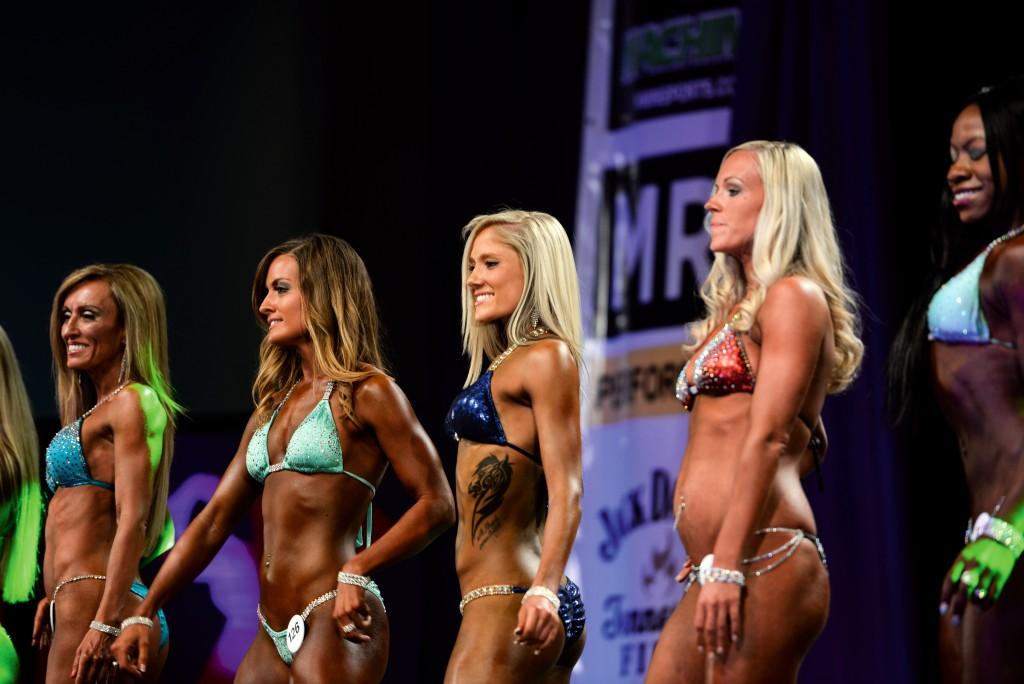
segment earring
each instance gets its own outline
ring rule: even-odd
[[[539,315],[538,311],[534,308],[531,313],[529,318],[530,322],[530,327],[531,333],[537,329],[539,322]]]
[[[128,368],[127,351],[125,351],[122,356],[120,371],[118,380],[118,384],[122,384],[127,380],[128,376]]]

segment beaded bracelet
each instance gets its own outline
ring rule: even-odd
[[[119,636],[121,632],[119,628],[93,620],[90,623],[89,628],[115,637]]]
[[[123,630],[130,626],[137,625],[143,625],[152,630],[154,626],[153,620],[143,616],[131,616],[122,621],[120,629]]]
[[[556,612],[559,610],[561,604],[560,600],[556,594],[546,587],[537,585],[539,586],[531,586],[524,594],[520,604],[524,603],[527,599],[533,596],[539,596],[544,598],[552,604]]]
[[[968,540],[972,542],[981,537],[990,538],[1008,548],[1014,556],[1015,560],[1020,558],[1024,550],[1024,535],[1009,523],[1004,520],[983,512],[977,518],[968,535]]]
[[[339,583],[357,586],[365,590],[369,589],[372,582],[370,578],[366,576],[349,573],[343,571],[339,571],[337,577],[337,582]]]
[[[702,560],[697,571],[697,581],[702,586],[706,583],[728,583],[735,584],[741,587],[745,587],[745,575],[741,571],[715,567],[713,554],[708,554]]]

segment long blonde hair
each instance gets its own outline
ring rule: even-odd
[[[67,424],[76,419],[97,401],[96,389],[87,375],[67,368],[67,350],[61,335],[63,304],[69,293],[83,283],[97,280],[107,283],[118,311],[118,320],[125,333],[125,364],[128,378],[135,378],[152,389],[157,396],[167,416],[167,424],[164,430],[162,455],[153,478],[153,490],[146,530],[145,557],[155,549],[164,530],[177,414],[182,413],[182,407],[174,400],[169,375],[167,320],[164,294],[159,284],[146,270],[130,264],[94,264],[76,270],[65,278],[54,297],[51,313],[50,340],[57,386],[57,401],[63,424]]]
[[[299,274],[299,289],[303,298],[302,316],[313,347],[316,370],[338,383],[338,393],[344,413],[355,422],[352,396],[354,384],[384,370],[385,365],[380,343],[380,324],[370,278],[362,259],[348,243],[338,237],[321,234],[312,234],[288,241],[269,250],[257,266],[252,289],[252,307],[260,326],[266,331],[267,323],[259,311],[266,289],[266,277],[271,264],[278,256],[289,255],[297,259]],[[260,347],[260,366],[252,389],[258,422],[265,421],[283,396],[302,376],[300,359],[296,350],[272,344],[264,337]]]
[[[708,315],[691,326],[692,343],[684,346],[684,356],[689,358],[712,331],[724,323],[732,310],[738,308],[735,329],[748,332],[770,286],[781,278],[799,274],[818,284],[825,294],[833,324],[835,348],[834,366],[828,390],[836,393],[848,386],[857,374],[863,354],[863,344],[859,338],[859,318],[856,294],[845,285],[845,267],[832,218],[829,201],[819,169],[813,158],[798,145],[786,142],[750,141],[729,149],[725,158],[741,150],[755,154],[764,188],[764,200],[755,228],[752,252],[753,282],[747,283],[741,262],[733,256],[716,252],[713,264],[700,292]]]
[[[536,311],[539,326],[546,328],[568,345],[578,367],[582,368],[582,330],[578,280],[570,242],[562,225],[550,214],[509,209],[495,214],[475,216],[463,229],[465,244],[462,262],[462,320],[463,348],[470,358],[470,366],[465,383],[466,387],[477,379],[483,371],[484,357],[493,359],[512,343],[529,344],[529,332],[532,326],[531,315]],[[523,294],[503,329],[498,322],[479,324],[474,319],[473,295],[465,285],[472,245],[477,235],[487,227],[493,227],[498,240],[517,251],[524,276]]]

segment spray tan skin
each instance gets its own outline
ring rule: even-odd
[[[832,324],[824,294],[816,284],[803,277],[785,277],[771,286],[751,328],[742,338],[757,381],[753,394],[698,395],[689,422],[688,440],[676,486],[677,522],[679,535],[694,564],[713,552],[716,567],[742,571],[741,560],[776,548],[791,537],[779,532],[756,537],[753,531],[767,527],[790,527],[816,533],[814,518],[800,480],[814,462],[808,446],[812,433],[797,416],[820,416],[832,370],[834,350]],[[764,576],[747,578],[747,588],[725,583],[693,584],[667,621],[652,657],[646,680],[650,683],[766,683],[795,682],[801,660],[826,623],[829,601],[828,579],[812,541],[804,539],[792,557]],[[744,265],[747,283],[752,280],[751,259],[754,229],[763,201],[763,186],[754,152],[738,150],[723,161],[712,196],[705,207],[711,214],[711,250],[732,255]],[[684,580],[691,568],[689,561],[677,579]]]
[[[336,588],[337,601],[312,611],[307,622],[305,640],[290,667],[281,660],[270,637],[260,628],[236,675],[235,682],[318,682],[373,683],[382,679],[388,659],[389,633],[387,616],[377,597],[355,586],[336,583],[338,570],[368,576],[381,567],[418,552],[454,521],[454,502],[437,454],[402,391],[383,372],[356,384],[352,395],[356,422],[345,416],[336,392],[330,402],[347,469],[378,485],[389,463],[415,502],[390,530],[360,554],[355,552],[356,537],[364,521],[371,494],[367,487],[350,477],[336,474],[304,474],[284,470],[267,477],[262,487],[251,478],[246,467],[246,447],[258,426],[255,415],[249,420],[238,449],[209,503],[188,527],[167,558],[138,614],[153,617],[157,608],[193,580],[210,561],[262,493],[264,559],[260,566],[260,605],[271,627],[281,629],[317,595]],[[282,254],[271,263],[267,276],[267,295],[259,311],[267,318],[271,343],[294,347],[300,355],[303,377],[273,423],[267,442],[271,464],[280,463],[292,434],[321,398],[328,380],[314,371],[313,349],[302,320],[298,265],[294,257]],[[149,666],[138,645],[147,636],[143,627],[133,627],[123,633],[113,650],[125,670],[135,673]],[[357,629],[343,636],[342,627],[353,623]]]
[[[931,344],[932,375],[939,404],[959,438],[973,518],[993,510],[1002,501],[998,517],[1005,518],[1024,501],[1024,417],[1020,408],[1024,399],[1024,236],[997,245],[986,259],[979,285],[980,302],[992,337],[1017,344],[1015,350],[996,345]],[[1024,659],[1019,657],[1020,637],[1024,632],[1024,577],[1019,562],[997,601],[968,595],[962,583],[953,584],[947,574],[940,601],[949,607],[940,622],[940,652],[944,682],[1024,682]],[[985,132],[979,108],[973,104],[964,109],[954,123],[951,138],[952,161],[946,177],[952,193],[970,191],[954,202],[961,221],[967,225],[982,220],[992,208],[995,189],[988,154],[977,154],[985,149]]]
[[[563,582],[565,568],[580,519],[581,465],[578,369],[567,345],[557,339],[547,338],[516,350],[501,365],[491,381],[494,400],[507,440],[541,457],[543,468],[511,448],[460,440],[456,468],[456,494],[459,514],[455,564],[462,594],[486,585],[543,586],[556,593]],[[585,635],[564,651],[565,629],[552,604],[541,596],[512,595],[482,597],[467,605],[445,678],[446,684],[566,682],[584,647]],[[471,269],[466,282],[474,296],[477,323],[497,323],[502,329],[522,297],[524,277],[517,252],[497,239],[491,227],[479,231],[471,248]],[[507,464],[508,477],[488,485],[480,470],[491,459]],[[477,505],[482,487],[503,501],[491,514],[479,515]]]
[[[92,620],[117,627],[142,601],[128,590],[137,574],[145,543],[146,523],[151,498],[149,450],[146,441],[144,416],[135,391],[128,387],[85,419],[81,436],[82,450],[94,480],[114,483],[114,492],[94,486],[60,488],[49,502],[45,527],[46,549],[42,568],[46,595],[38,604],[32,642],[48,651],[46,675],[47,683],[117,681],[117,674],[110,651],[112,636],[88,628]],[[105,397],[118,387],[125,335],[116,303],[105,280],[89,280],[70,290],[63,304],[64,318],[61,335],[67,347],[67,367],[85,374],[94,385],[97,397]],[[140,646],[154,665],[145,681],[157,681],[168,651],[159,649],[160,634],[159,623]],[[59,581],[82,574],[106,575],[106,582],[87,580],[65,585],[58,594],[55,634],[49,630],[49,600]]]

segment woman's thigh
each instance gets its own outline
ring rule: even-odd
[[[732,645],[723,658],[698,651],[693,617],[701,587],[693,585],[666,623],[654,652],[646,681],[650,683],[673,682],[704,682],[707,670],[714,670],[718,682],[768,682],[775,683],[795,681],[801,663],[824,626],[828,614],[829,594],[828,577],[812,544],[806,540],[792,557],[770,573],[748,580],[742,607],[742,627],[740,640]]]
[[[479,682],[490,684],[506,684],[543,682],[552,684],[567,680],[571,668],[557,665],[564,647],[564,630],[560,630],[558,635],[551,645],[537,653],[534,648],[515,643],[514,636],[522,595],[490,596],[479,599],[467,605],[445,677],[445,684],[475,684]]]
[[[292,679],[296,684],[315,683],[375,684],[381,681],[387,668],[389,649],[389,628],[388,619],[382,605],[374,598],[366,598],[371,612],[371,623],[367,630],[370,640],[362,643],[349,641],[343,638],[331,611],[333,604],[325,604],[311,613],[307,622],[307,631],[302,647],[296,655],[291,669]]]

